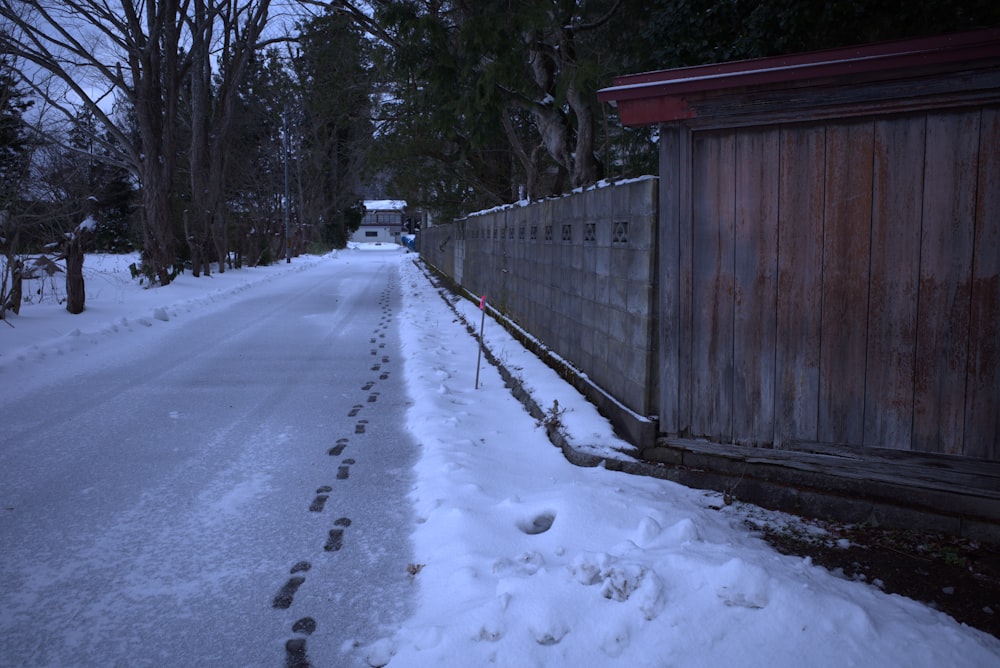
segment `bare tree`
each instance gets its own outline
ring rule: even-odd
[[[75,104],[82,104],[111,134],[116,134],[125,153],[120,157],[134,168],[142,187],[142,227],[144,242],[144,260],[164,285],[171,280],[170,269],[175,259],[170,213],[171,188],[176,152],[174,138],[181,76],[180,49],[186,0],[152,0],[142,3],[123,1],[117,9],[96,0],[0,0],[0,15],[13,27],[3,46],[31,65],[23,71],[25,84],[70,119],[75,112]],[[138,139],[130,137],[112,120],[105,101],[120,93],[132,106]],[[53,89],[53,80],[60,85]]]
[[[192,184],[197,183],[193,208],[196,229],[215,229],[216,243],[226,244],[221,213],[221,172],[233,94],[227,91],[236,87],[267,20],[270,0],[124,0],[112,3],[101,0],[0,0],[0,16],[10,32],[0,32],[0,49],[12,53],[30,65],[22,72],[25,85],[70,119],[82,104],[123,147],[106,147],[133,169],[141,184],[141,222],[146,267],[164,286],[172,280],[177,254],[173,200],[178,151],[178,129],[185,76],[191,76],[190,114],[198,131],[192,131]],[[111,100],[122,100],[132,113],[137,136],[133,137],[109,112]],[[211,75],[218,76],[220,97],[212,110]]]
[[[225,185],[227,145],[232,135],[235,107],[239,100],[239,85],[245,76],[267,22],[269,1],[243,2],[236,0],[191,0],[193,4],[191,59],[191,135],[190,168],[192,204],[187,235],[191,249],[194,271],[197,276],[200,268],[207,273],[209,266],[207,254],[210,239],[214,244],[220,273],[225,271],[225,259],[228,249],[228,230],[225,213]],[[217,84],[213,89],[212,74],[217,73]]]

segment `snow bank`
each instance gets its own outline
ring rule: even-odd
[[[718,494],[688,489],[669,482],[569,464],[503,384],[495,368],[483,368],[479,390],[473,390],[478,346],[463,322],[479,322],[476,305],[449,297],[461,318],[441,298],[416,266],[404,261],[402,284],[407,293],[402,319],[406,375],[413,401],[407,424],[422,448],[413,500],[416,510],[414,583],[419,597],[417,614],[394,635],[366,649],[369,665],[410,666],[761,666],[799,668],[803,666],[1000,666],[1000,641],[925,606],[862,583],[841,579],[801,558],[780,555],[750,532],[740,511],[723,505]],[[570,438],[610,450],[621,445],[590,404],[488,319],[486,339],[492,351],[519,375],[539,405],[565,407],[561,417]]]

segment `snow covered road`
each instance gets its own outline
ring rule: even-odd
[[[75,317],[53,302],[27,304],[10,328],[0,328],[0,666],[241,666],[298,668],[472,666],[560,668],[765,666],[769,668],[1000,667],[1000,640],[921,604],[773,550],[753,529],[764,525],[831,541],[822,527],[659,479],[570,465],[512,393],[494,366],[476,366],[481,310],[435,283],[412,255],[370,246],[351,249],[197,280],[183,275],[166,290],[144,290],[130,279],[120,258],[88,257],[88,310]],[[485,344],[540,407],[555,409],[572,448],[611,459],[631,450],[584,397],[486,316]]]
[[[410,560],[412,440],[402,429],[406,398],[401,381],[398,334],[392,318],[400,300],[395,263],[362,253],[347,261],[322,263],[280,277],[193,313],[158,311],[156,326],[122,320],[119,326],[137,331],[96,347],[83,343],[66,361],[46,360],[60,372],[33,378],[31,364],[5,373],[0,405],[4,425],[0,455],[0,666],[292,666],[306,654],[314,665],[343,666],[359,661],[349,646],[372,641],[386,624],[397,623],[410,612],[412,586],[405,568]]]

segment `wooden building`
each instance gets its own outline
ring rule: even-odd
[[[658,377],[661,447],[685,448],[696,442],[734,447],[869,457],[869,461],[897,461],[904,452],[947,468],[961,458],[979,468],[1000,509],[1000,275],[1000,28],[966,33],[619,77],[598,97],[615,105],[625,125],[660,124]]]

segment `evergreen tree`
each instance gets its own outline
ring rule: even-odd
[[[22,91],[17,88],[12,62],[0,56],[0,207],[4,210],[22,194],[23,181],[30,163],[31,144],[28,137],[28,129],[23,120],[23,114],[32,106],[32,102],[26,99]]]
[[[16,86],[12,62],[0,56],[0,254],[4,255],[0,271],[0,319],[5,319],[8,310],[18,314],[21,302],[21,277],[23,265],[20,258],[20,239],[21,213],[19,204],[24,196],[24,183],[29,167],[32,148],[27,129],[23,121],[23,114],[31,107],[31,103]]]
[[[284,252],[284,122],[287,108],[297,106],[290,76],[277,50],[273,49],[249,63],[246,80],[240,90],[240,103],[234,117],[234,136],[229,146],[230,156],[227,179],[232,188],[227,192],[233,235],[238,263],[267,264]],[[291,213],[294,222],[294,209]]]
[[[392,193],[448,219],[470,210],[510,201],[512,156],[499,123],[502,105],[482,95],[477,102],[469,102],[475,92],[471,87],[469,62],[476,57],[471,48],[465,49],[466,14],[452,7],[420,7],[416,3],[390,2],[376,15],[392,36],[379,52],[379,69],[385,84],[376,118],[378,126],[376,165],[388,177]]]
[[[381,165],[391,169],[394,185],[406,199],[446,217],[463,210],[498,204],[522,197],[538,197],[592,184],[604,175],[599,153],[602,111],[593,93],[608,77],[612,41],[608,26],[622,0],[595,0],[586,3],[563,0],[453,0],[445,2],[399,0],[378,3],[372,21],[360,9],[348,7],[355,18],[382,41],[381,71],[389,86],[378,115]]]
[[[114,148],[117,139],[101,129],[92,113],[80,111],[70,132],[69,145],[63,153],[62,166],[67,197],[74,202],[75,218],[92,216],[97,223],[91,231],[93,250],[113,252],[126,252],[134,249],[133,218],[137,192],[133,185],[128,169],[116,162],[113,156],[120,154],[120,148]]]
[[[290,110],[291,136],[299,140],[293,144],[293,195],[302,223],[315,227],[323,244],[334,247],[343,247],[352,232],[359,227],[361,216],[359,205],[362,195],[362,174],[376,130],[372,122],[373,69],[372,44],[349,18],[339,12],[329,11],[301,25],[298,54],[293,63],[299,94],[300,108]]]
[[[987,0],[928,0],[916,3],[905,0],[840,0],[828,2],[802,2],[798,0],[624,0],[628,4],[622,14],[630,22],[629,32],[637,38],[623,41],[627,72],[662,69],[778,55],[895,39],[925,36],[1000,24],[1000,4]]]

